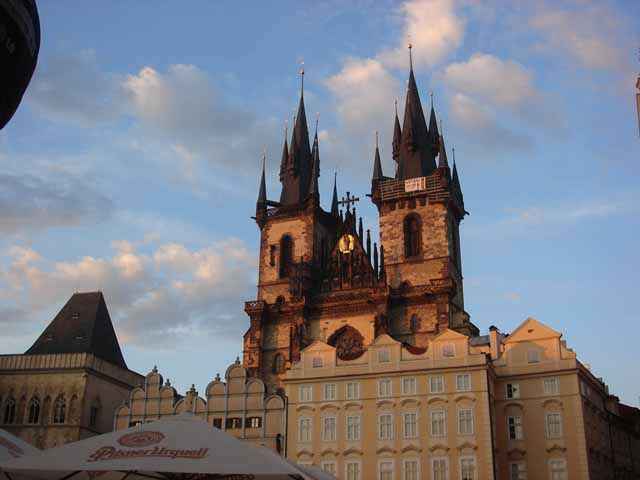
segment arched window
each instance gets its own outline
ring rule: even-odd
[[[40,419],[40,402],[37,397],[33,397],[29,403],[28,422],[30,424],[37,424]]]
[[[285,278],[289,275],[289,271],[293,262],[293,242],[290,236],[284,235],[280,242],[280,259],[279,272],[280,278]]]
[[[273,373],[280,373],[283,371],[284,367],[284,358],[282,354],[279,353],[275,355],[273,362]]]
[[[10,397],[5,401],[4,418],[4,424],[11,424],[15,423],[16,415],[16,402],[14,398]]]
[[[420,217],[414,213],[405,217],[404,224],[404,236],[405,258],[417,257],[421,252],[422,238],[421,231],[422,227]]]
[[[410,323],[409,328],[410,326],[410,331],[415,334],[418,331],[419,327],[419,320],[417,315],[413,314],[410,319]]]
[[[90,427],[95,427],[98,423],[99,416],[101,408],[101,403],[99,399],[99,397],[92,402],[90,409],[89,419],[89,423]]]
[[[66,403],[65,398],[61,396],[56,399],[54,404],[53,423],[57,424],[61,424],[65,422],[66,416]]]

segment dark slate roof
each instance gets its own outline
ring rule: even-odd
[[[85,293],[74,293],[29,350],[25,354],[91,353],[98,357],[122,368],[127,369],[102,292],[89,292]]]
[[[471,337],[469,341],[472,346],[488,344],[490,343],[489,336],[490,335],[485,335],[481,336]]]

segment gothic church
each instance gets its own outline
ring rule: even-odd
[[[282,188],[278,201],[267,199],[264,165],[260,182],[255,219],[260,229],[259,278],[257,300],[246,302],[245,309],[250,318],[250,326],[244,337],[243,363],[249,374],[261,377],[274,392],[281,388],[284,374],[300,357],[300,351],[317,339],[336,347],[337,355],[344,360],[358,358],[377,336],[385,332],[416,352],[424,350],[428,341],[447,328],[469,335],[479,334],[464,308],[463,281],[459,234],[460,224],[466,213],[456,165],[450,168],[443,137],[439,130],[432,104],[428,125],[423,111],[413,71],[410,67],[403,122],[395,115],[392,150],[397,170],[392,177],[383,174],[379,150],[376,144],[369,197],[378,209],[380,240],[372,242],[370,232],[364,230],[362,219],[357,217],[354,198],[349,193],[339,202],[335,179],[331,209],[328,213],[321,207],[318,180],[320,173],[320,153],[317,132],[311,146],[302,89],[290,145],[285,138],[279,175]]]

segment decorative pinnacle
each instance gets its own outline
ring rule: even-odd
[[[288,134],[288,119],[286,119],[285,122],[284,131],[285,141],[286,141]]]
[[[397,107],[398,103],[397,99],[394,100],[395,106],[395,112],[396,116],[398,115],[398,111]]]
[[[376,129],[375,136],[375,140],[376,148],[378,148],[378,144],[379,136],[378,132]]]
[[[409,52],[410,66],[410,70],[414,69],[413,68],[412,59],[412,50],[413,46],[411,41],[411,37],[409,34],[409,41],[408,46]]]
[[[452,148],[453,160],[453,161],[454,166],[456,162],[455,157],[455,148]]]
[[[431,102],[431,106],[433,109],[433,98],[434,94],[433,89],[430,89],[429,94],[430,94]]]
[[[304,61],[302,58],[300,61],[301,69],[300,68],[301,81],[301,94],[303,97],[304,89],[304,73],[305,75],[304,66]]]
[[[317,134],[318,129],[318,125],[320,114],[319,112],[316,112],[316,123],[315,127],[316,133]]]

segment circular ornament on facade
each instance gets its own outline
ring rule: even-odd
[[[121,437],[117,440],[120,445],[127,447],[145,447],[157,444],[163,440],[165,436],[161,432],[153,431],[143,431],[141,432],[136,432],[127,434]]]
[[[363,340],[362,336],[355,330],[348,329],[340,335],[336,343],[336,353],[339,359],[344,360],[353,360],[361,356],[364,351]]]

